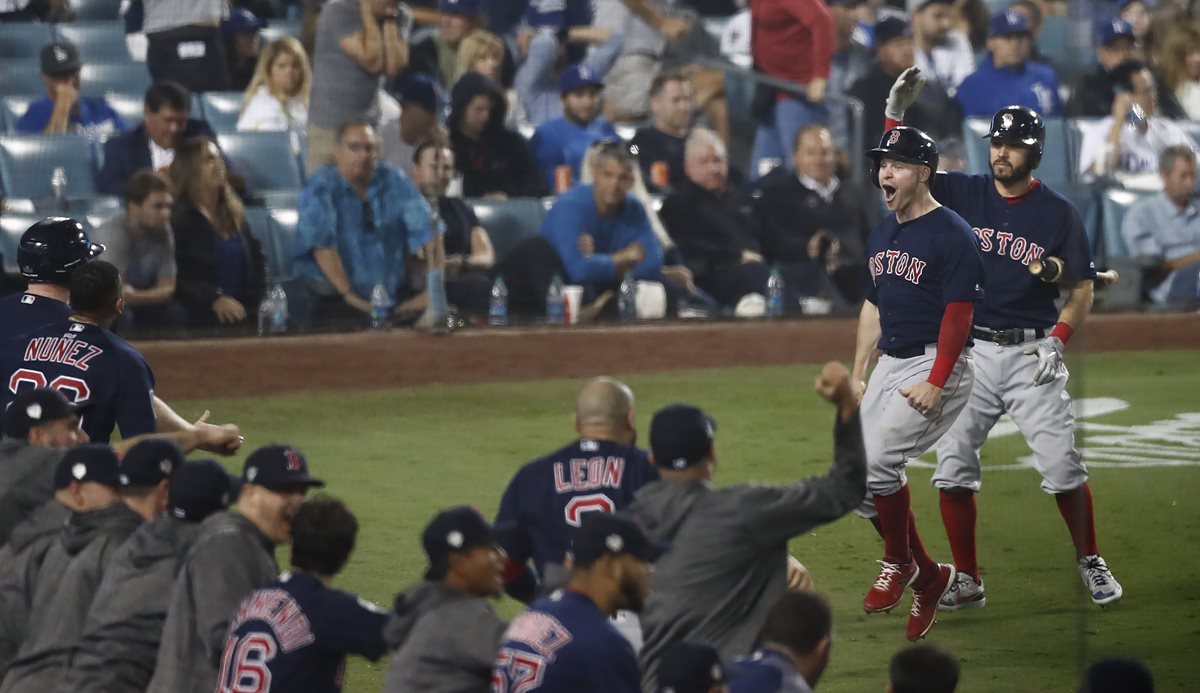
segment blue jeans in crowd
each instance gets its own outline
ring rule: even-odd
[[[814,123],[829,124],[829,112],[825,104],[812,104],[798,95],[775,102],[770,124],[760,124],[757,131],[753,148],[752,167],[747,176],[750,180],[755,180],[765,174],[766,170],[760,162],[774,160],[792,170],[793,166],[792,156],[796,134],[803,126]]]

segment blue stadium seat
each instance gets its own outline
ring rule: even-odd
[[[124,25],[121,21],[100,22],[58,25],[57,31],[59,39],[75,44],[79,50],[82,61],[86,64],[92,62],[117,63],[134,63],[126,47]],[[135,65],[130,68],[144,70],[144,66]]]
[[[265,244],[264,251],[268,258],[267,262],[272,277],[277,280],[286,280],[292,276],[293,252],[298,220],[298,213],[295,208],[285,207],[273,207],[269,209],[270,219],[270,238],[269,249]]]
[[[1104,192],[1101,197],[1102,231],[1105,254],[1105,258],[1120,257],[1126,257],[1130,254],[1121,233],[1123,221],[1125,214],[1134,203],[1143,198],[1157,194],[1150,192],[1141,192],[1119,189],[1111,189]]]
[[[7,58],[0,60],[0,95],[44,94],[46,90],[40,74],[40,64],[37,57],[23,59]],[[8,39],[1,38],[0,45]],[[24,24],[20,26],[31,26]]]
[[[86,94],[104,94],[110,92],[123,93],[144,94],[151,83],[150,75],[144,64],[129,62],[123,63],[85,63],[81,73],[82,91]]]
[[[109,104],[122,118],[131,130],[135,128],[143,121],[144,93],[118,93],[114,92],[104,95]]]
[[[966,152],[966,170],[970,173],[983,174],[989,172],[989,149],[987,141],[982,138],[988,133],[990,125],[990,118],[973,117],[964,119],[962,135]]]
[[[121,0],[72,0],[71,5],[78,21],[114,21],[120,19],[120,10]]]
[[[16,258],[19,239],[26,229],[41,219],[41,216],[4,214],[0,216],[0,255],[3,255],[3,271],[8,274],[15,274],[20,273]]]
[[[267,263],[271,265],[270,238],[271,238],[270,229],[271,223],[269,217],[268,210],[262,207],[254,206],[248,206],[245,210],[247,224],[252,235],[260,241]]]
[[[294,154],[289,134],[285,132],[248,132],[244,133],[218,133],[219,145],[237,173],[245,178],[248,192],[254,194],[282,190],[299,190],[302,186],[302,177],[298,162]]]
[[[494,200],[474,199],[468,201],[474,210],[481,224],[488,230],[498,261],[507,255],[521,240],[537,235],[546,211],[541,200],[537,198],[513,198],[505,200]]]
[[[1092,69],[1096,63],[1094,49],[1079,50],[1070,40],[1071,20],[1065,16],[1048,16],[1044,18],[1041,34],[1037,40],[1037,46],[1056,69],[1060,82],[1065,83],[1072,83],[1074,79]],[[1093,28],[1089,22],[1082,27],[1083,31],[1091,32]]]
[[[1036,173],[1037,177],[1052,185],[1059,186],[1074,179],[1070,145],[1065,120],[1056,119],[1045,119],[1046,139],[1042,161]],[[990,173],[989,158],[989,142],[983,137],[989,132],[990,118],[966,118],[963,125],[963,135],[967,156],[967,171],[973,173]]]
[[[236,125],[242,109],[243,92],[210,92],[199,95],[198,100],[202,101],[204,117],[217,133],[231,133],[236,131]],[[195,101],[198,97],[193,97]]]
[[[12,59],[37,60],[40,54],[41,48],[54,40],[53,25],[40,23],[16,22],[0,24],[0,58],[5,59],[5,65],[0,67],[0,71],[7,71],[11,68],[15,69],[15,65],[7,62]]]
[[[284,36],[289,36],[299,39],[302,26],[302,20],[271,19],[268,26],[260,32],[262,39],[264,45]]]
[[[24,135],[20,136],[7,136],[0,138],[0,183],[9,196],[37,200],[43,200],[51,197],[50,180],[54,168],[63,167],[68,180],[67,194],[69,198],[96,197],[91,144],[84,137],[76,135],[56,135],[50,136]]]

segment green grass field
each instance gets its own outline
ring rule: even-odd
[[[980,498],[980,560],[989,595],[986,609],[943,615],[929,636],[963,659],[963,691],[1074,691],[1084,662],[1111,653],[1134,654],[1149,660],[1161,691],[1200,691],[1200,564],[1195,553],[1200,542],[1200,413],[1173,430],[1149,429],[1135,449],[1124,427],[1174,419],[1177,414],[1200,410],[1200,352],[1099,354],[1073,363],[1076,398],[1119,398],[1130,407],[1083,421],[1106,429],[1085,435],[1103,443],[1115,459],[1173,458],[1180,466],[1093,467],[1100,546],[1126,591],[1124,600],[1102,612],[1082,592],[1068,536],[1052,499],[1038,489],[1039,477],[1032,469],[998,470],[987,474]],[[467,502],[493,514],[501,492],[517,466],[572,439],[570,412],[579,381],[545,381],[302,395],[203,402],[222,420],[239,421],[247,437],[247,450],[270,441],[288,442],[304,449],[315,473],[329,481],[328,492],[346,500],[358,514],[362,528],[357,553],[337,584],[386,606],[424,567],[418,532],[438,508]],[[653,410],[674,400],[703,406],[718,419],[718,483],[789,481],[822,472],[828,464],[832,410],[810,392],[816,365],[781,368],[737,368],[631,376],[644,439]],[[792,552],[805,562],[834,604],[836,636],[833,659],[820,691],[883,691],[888,657],[904,643],[905,610],[867,617],[858,604],[876,573],[881,544],[868,524],[852,516],[793,541]],[[950,559],[927,469],[910,470],[915,510],[928,545],[937,558]],[[1018,434],[991,439],[983,452],[986,466],[1011,465],[1028,451]],[[372,665],[357,661],[350,668],[346,690],[355,693],[379,691],[387,661]],[[499,610],[511,617],[517,605],[505,601]],[[203,408],[197,403],[179,403],[182,413]]]

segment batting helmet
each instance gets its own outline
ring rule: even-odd
[[[1032,150],[1030,169],[1036,169],[1043,154],[1046,130],[1042,118],[1033,110],[1025,106],[1013,105],[1001,109],[994,114],[988,134],[983,137],[990,140],[998,139],[1027,146]]]
[[[866,155],[872,160],[871,171],[871,179],[874,186],[879,187],[878,177],[879,165],[882,158],[889,158],[908,163],[924,165],[930,168],[931,174],[936,173],[939,159],[937,146],[933,139],[919,129],[906,126],[898,126],[884,133],[877,148],[870,150]]]
[[[65,285],[74,269],[84,262],[100,255],[105,249],[104,245],[91,242],[82,224],[74,219],[62,217],[50,217],[37,222],[26,230],[19,241],[17,257],[22,276],[31,281]]]

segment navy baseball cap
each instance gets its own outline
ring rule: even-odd
[[[595,86],[603,88],[603,83],[598,74],[589,66],[581,64],[567,66],[560,77],[560,95],[588,86]]]
[[[905,37],[911,36],[911,27],[907,21],[899,17],[890,16],[882,19],[877,22],[874,27],[874,46],[879,47],[892,40]]]
[[[229,16],[221,22],[221,32],[228,36],[240,34],[253,34],[268,26],[267,22],[246,9],[238,7],[231,9]]]
[[[227,472],[225,468],[213,459],[201,459],[181,464],[172,476],[168,494],[168,511],[171,516],[187,522],[199,522],[215,512],[226,509],[237,497],[242,485],[241,479]]]
[[[616,555],[629,554],[642,561],[653,562],[666,551],[666,547],[648,537],[640,524],[628,516],[598,511],[583,513],[580,525],[574,533],[571,550],[575,565],[581,567],[590,566],[605,555]]]
[[[436,113],[438,99],[436,86],[430,77],[422,74],[418,74],[405,79],[399,86],[397,93],[398,100],[402,105],[409,104],[416,104],[431,113]]]
[[[81,69],[82,63],[78,50],[71,42],[55,42],[42,47],[40,54],[41,73],[52,76],[66,74]]]
[[[5,412],[3,418],[4,437],[16,439],[26,439],[31,428],[76,416],[81,409],[80,405],[71,403],[59,392],[50,388],[38,388],[21,394],[16,397]]]
[[[993,15],[989,22],[988,36],[1005,36],[1019,34],[1031,34],[1027,19],[1024,14],[1010,9]]]
[[[463,16],[472,17],[480,15],[484,13],[484,4],[483,0],[438,0],[438,7],[439,11]]]
[[[706,643],[685,640],[673,643],[663,651],[658,664],[657,676],[660,693],[707,693],[713,686],[727,682],[729,678],[716,648]]]
[[[54,484],[56,490],[67,488],[71,482],[96,482],[117,489],[121,486],[119,461],[114,450],[107,444],[94,443],[82,445],[67,451],[55,469]]]
[[[294,447],[277,444],[270,444],[256,450],[246,459],[242,478],[245,483],[250,483],[276,490],[291,486],[323,487],[325,482],[310,476],[307,461],[301,452]]]
[[[650,446],[656,465],[675,470],[683,470],[696,464],[710,456],[716,430],[716,421],[697,407],[684,404],[671,404],[657,411],[651,420],[650,435]]]
[[[1131,24],[1120,17],[1115,17],[1110,20],[1099,23],[1098,32],[1100,39],[1100,45],[1106,46],[1115,41],[1123,38],[1134,42],[1135,38]]]
[[[439,512],[426,527],[422,534],[422,544],[431,565],[426,574],[426,579],[441,579],[447,570],[450,555],[456,552],[466,551],[473,548],[498,546],[492,528],[485,518],[475,509],[469,506],[457,506]]]
[[[120,462],[120,479],[122,487],[145,487],[154,486],[171,477],[174,471],[184,464],[184,454],[179,446],[173,441],[162,439],[151,439],[139,442],[129,449]]]

